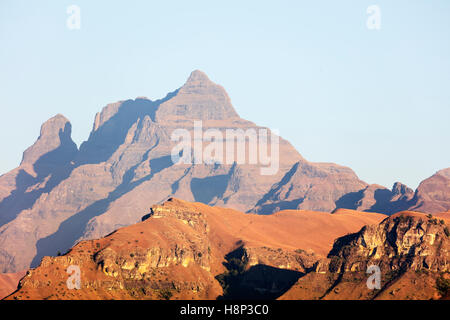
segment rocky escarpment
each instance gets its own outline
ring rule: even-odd
[[[346,208],[360,211],[379,212],[390,214],[407,210],[429,213],[442,213],[450,210],[450,169],[448,168],[439,171],[432,176],[421,182],[415,192],[400,182],[396,182],[390,190],[382,186],[374,184],[367,186],[356,192],[350,192],[342,196],[336,203],[337,208]]]
[[[44,257],[39,266],[30,270],[21,282],[19,290],[9,298],[14,299],[190,299],[200,299],[233,298],[243,285],[252,297],[275,298],[283,294],[299,277],[311,272],[321,272],[327,265],[327,258],[322,254],[331,248],[332,234],[341,235],[349,231],[355,231],[368,222],[382,220],[382,215],[357,213],[337,215],[317,212],[281,212],[272,216],[260,216],[253,214],[246,214],[229,209],[211,207],[198,203],[193,204],[175,199],[170,199],[163,204],[153,206],[140,223],[120,229],[104,238],[80,242],[64,255],[53,257]],[[311,238],[303,235],[302,229],[309,226],[323,225],[316,233],[321,240],[330,239],[316,246],[317,250],[306,249]],[[70,290],[66,284],[68,277],[67,270],[71,265],[80,269],[80,290]],[[323,224],[322,218],[335,222],[331,225]],[[277,232],[282,232],[286,238],[281,242]]]
[[[88,140],[82,143],[78,151],[71,138],[71,126],[67,119],[58,115],[44,123],[37,142],[25,151],[22,163],[19,167],[0,177],[0,272],[13,272],[37,266],[42,257],[66,251],[80,240],[100,238],[121,227],[136,223],[147,213],[150,206],[172,197],[259,214],[270,214],[287,209],[313,210],[330,212],[338,207],[389,214],[410,208],[433,212],[447,208],[449,192],[447,175],[441,174],[421,186],[413,199],[411,189],[397,184],[393,190],[365,183],[349,168],[329,163],[311,163],[304,159],[289,142],[279,137],[279,158],[271,162],[278,168],[269,175],[261,174],[268,166],[259,154],[256,164],[250,163],[250,137],[253,132],[267,131],[270,136],[276,136],[270,130],[240,118],[224,88],[210,80],[202,71],[194,70],[184,84],[158,101],[140,97],[109,104],[95,116],[93,127]],[[183,129],[193,137],[194,121],[201,121],[204,132],[211,128],[225,138],[229,128],[238,135],[232,139],[237,150],[243,150],[247,157],[242,164],[236,156],[223,162],[174,165],[170,153],[178,142],[171,139],[174,130]],[[272,141],[268,136],[267,153],[271,153]],[[202,152],[210,146],[209,141],[204,141]]]
[[[330,271],[338,272],[355,271],[365,271],[370,264],[378,265],[384,271],[424,270],[438,272],[450,272],[449,260],[450,240],[450,235],[444,220],[407,212],[386,219],[378,225],[366,226],[358,233],[338,239],[328,256],[333,262],[330,266]]]
[[[202,120],[203,131],[213,129],[225,134],[228,129],[240,130],[245,139],[234,139],[236,148],[249,151],[245,137],[247,130],[258,132],[266,129],[239,117],[223,87],[213,82],[202,71],[194,70],[185,84],[165,97],[154,101],[141,97],[110,104],[96,115],[89,139],[81,144],[78,151],[70,136],[70,123],[60,114],[44,124],[38,142],[24,153],[23,165],[0,178],[0,272],[12,272],[37,266],[42,257],[66,251],[80,240],[100,238],[119,228],[138,222],[150,206],[172,197],[240,210],[267,214],[282,209],[308,209],[331,211],[336,207],[335,202],[346,193],[357,191],[367,186],[348,168],[332,164],[318,164],[307,162],[285,139],[279,138],[279,170],[272,175],[262,175],[260,170],[268,165],[250,164],[248,159],[243,163],[207,163],[174,165],[171,159],[171,151],[178,142],[170,139],[176,129],[184,129],[193,136],[194,121]],[[295,179],[288,179],[295,170]]]
[[[361,181],[351,169],[333,164],[329,163],[321,163],[313,164],[303,161],[295,163],[280,181],[273,185],[269,192],[262,197],[251,211],[261,214],[271,214],[278,211],[288,209],[298,209],[324,211],[333,211],[338,205],[338,200],[350,193],[355,193],[367,186],[365,182]],[[350,208],[347,202],[343,207]]]
[[[375,184],[371,184],[356,192],[351,192],[346,194],[336,202],[337,208],[344,208],[369,212],[382,212],[386,214],[391,214],[410,209],[413,205],[414,191],[405,185],[399,182],[395,182],[391,190],[387,189],[386,187]]]
[[[76,145],[71,138],[71,123],[63,116],[59,114],[46,121],[41,127],[39,136],[34,144],[24,151],[22,160],[19,167],[6,174],[0,176],[0,227],[10,221],[15,219],[20,212],[31,207],[36,200],[44,193],[48,192],[54,188],[60,181],[68,177],[78,150]]]
[[[316,212],[281,212],[271,216],[245,214],[228,209],[215,208],[200,204],[193,204],[175,199],[170,199],[161,205],[153,206],[140,223],[120,229],[104,238],[81,242],[62,256],[44,258],[38,268],[30,270],[20,283],[20,289],[7,299],[278,299],[422,299],[439,298],[447,294],[449,277],[449,239],[448,220],[406,211],[384,219],[375,214],[349,211],[332,214]],[[319,245],[317,250],[306,249],[310,238],[324,239],[329,233],[339,229],[339,223],[330,228],[321,219],[322,213],[329,220],[341,219],[344,226],[367,216],[366,225],[355,233],[342,231],[333,243],[326,244],[328,256]],[[67,269],[76,265],[80,271],[80,290],[70,290],[67,286]],[[380,270],[380,288],[370,289],[367,285],[369,266],[378,266]],[[282,244],[279,237],[270,237],[279,230],[286,234]],[[302,238],[306,225],[314,228]],[[373,225],[374,217],[379,222]]]
[[[209,226],[204,216],[199,212],[195,212],[163,206],[156,206],[151,209],[151,219],[173,219],[184,224],[192,229],[190,236],[182,234],[178,235],[179,241],[173,243],[173,245],[163,246],[157,243],[151,244],[147,247],[137,246],[131,248],[127,247],[126,250],[117,250],[109,246],[94,255],[94,261],[106,275],[116,277],[120,273],[127,278],[134,279],[144,279],[148,273],[156,268],[165,268],[173,266],[180,266],[187,267],[191,264],[198,266],[207,271],[211,270],[210,262],[211,258],[211,245],[208,239]]]
[[[155,206],[151,210],[151,216],[143,222],[128,228],[121,229],[105,238],[93,241],[82,241],[64,256],[52,257],[45,257],[37,269],[30,270],[22,282],[20,292],[14,295],[14,299],[26,299],[31,296],[43,299],[66,299],[73,298],[88,299],[101,298],[138,299],[167,299],[173,297],[188,299],[196,298],[211,299],[220,293],[220,287],[211,274],[211,268],[220,268],[220,264],[212,258],[213,250],[217,250],[208,238],[209,227],[202,213],[192,209],[188,210],[180,203],[170,205]],[[69,266],[75,266],[81,269],[81,290],[69,290],[65,282],[68,278],[66,271]]]
[[[402,212],[386,219],[377,225],[364,226],[359,232],[338,238],[328,256],[327,266],[318,274],[312,274],[299,281],[283,298],[289,299],[296,295],[309,295],[309,298],[339,299],[424,299],[439,298],[448,294],[450,274],[449,254],[450,248],[450,233],[448,227],[448,220],[436,218],[428,215],[412,212]],[[379,269],[379,287],[368,287],[369,276]],[[305,292],[308,290],[316,291],[315,295]]]

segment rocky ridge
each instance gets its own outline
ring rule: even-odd
[[[414,212],[404,212],[388,217],[382,215],[347,210],[333,214],[307,211],[283,211],[271,216],[263,216],[244,214],[231,209],[211,207],[198,203],[190,203],[175,199],[170,199],[161,205],[153,206],[141,223],[120,229],[104,238],[80,242],[66,254],[56,257],[45,257],[38,268],[30,270],[20,283],[20,289],[7,299],[258,299],[437,299],[448,294],[450,234],[448,230],[449,219],[444,213],[441,218]],[[377,265],[381,271],[381,289],[368,290],[366,269],[371,265]],[[81,269],[81,289],[69,290],[65,284],[69,276],[66,271],[73,264]],[[303,232],[309,228],[315,229],[315,238],[311,239]],[[286,237],[279,242],[278,234],[270,236],[271,232],[282,232]],[[310,240],[316,243],[315,251],[311,249]],[[331,220],[332,226],[322,223]]]
[[[38,268],[29,270],[26,277],[20,282],[20,289],[8,299],[163,299],[167,298],[186,299],[215,299],[221,296],[227,298],[237,286],[231,285],[231,291],[224,290],[224,280],[235,274],[233,262],[242,261],[242,273],[250,287],[257,288],[261,297],[279,296],[301,276],[309,272],[318,271],[326,266],[324,253],[330,250],[333,238],[349,231],[355,231],[363,225],[383,220],[383,215],[368,213],[334,215],[317,212],[282,212],[268,217],[246,214],[230,209],[211,207],[198,203],[191,204],[177,199],[171,199],[161,205],[153,206],[142,222],[116,231],[104,238],[80,242],[64,255],[55,257],[44,257]],[[324,220],[332,220],[317,235],[323,241],[316,244],[316,250],[307,249],[310,238],[294,231],[320,224]],[[81,269],[81,290],[69,290],[65,284],[69,276],[66,271],[73,264]],[[284,234],[289,241],[280,242],[275,230]],[[262,235],[272,230],[276,233],[271,237]],[[271,274],[271,281],[260,275]]]
[[[377,225],[364,226],[359,232],[347,235],[337,239],[328,255],[327,266],[322,274],[310,274],[298,281],[281,299],[290,299],[298,295],[304,295],[310,298],[334,299],[439,299],[448,294],[450,287],[450,267],[449,253],[450,247],[449,216],[443,219],[415,212],[406,211],[390,216]],[[367,280],[369,276],[366,272],[375,266],[380,269],[380,287],[373,290],[368,289]],[[310,296],[313,291],[317,292],[315,296]]]
[[[343,208],[392,214],[399,211],[410,209],[434,213],[449,210],[449,175],[444,170],[424,182],[414,194],[405,186],[398,184],[392,190],[362,182],[351,169],[334,164],[308,162],[284,139],[280,138],[280,160],[278,173],[271,175],[261,175],[261,165],[213,163],[173,165],[170,155],[175,143],[170,138],[175,129],[183,128],[192,133],[194,120],[202,120],[203,129],[214,128],[223,133],[228,129],[253,130],[265,129],[239,117],[223,87],[214,83],[202,72],[197,70],[192,72],[185,84],[162,99],[153,101],[143,97],[109,104],[96,115],[90,137],[77,149],[71,138],[71,126],[67,119],[58,115],[44,123],[37,142],[24,152],[23,160],[19,167],[0,177],[0,272],[13,272],[37,266],[42,258],[66,251],[80,240],[100,238],[119,228],[138,222],[151,205],[162,202],[171,197],[260,214],[272,214],[277,211],[289,209],[327,211]],[[237,142],[236,148],[243,146]]]

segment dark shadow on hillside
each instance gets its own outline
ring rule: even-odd
[[[192,178],[190,185],[191,190],[193,195],[196,202],[201,202],[207,204],[209,204],[215,197],[220,198],[222,197],[227,187],[229,179],[229,175],[218,175],[202,178]]]
[[[214,205],[213,200],[222,198],[231,180],[233,175],[236,170],[237,166],[235,161],[226,174],[217,175],[213,176],[208,176],[204,178],[192,178],[190,184],[190,188],[196,202],[200,202],[206,204]],[[221,164],[214,164],[214,169],[217,169]]]
[[[186,168],[182,176],[173,183],[172,182],[171,189],[172,190],[171,193],[173,195],[175,195],[179,188],[179,185],[182,180],[183,179],[189,174],[193,167],[191,165],[190,167]]]
[[[387,189],[380,188],[380,189],[375,190],[374,195],[375,204],[373,204],[369,209],[363,210],[366,212],[374,212],[381,213],[389,215],[405,210],[409,208],[414,204],[414,200],[409,200],[405,198],[400,198],[394,201],[393,199],[394,195],[392,191]],[[364,197],[364,191],[367,189],[363,189],[356,192],[351,192],[344,195],[338,200],[335,202],[336,206],[336,209],[342,208],[347,209],[357,210],[361,203],[361,201]]]
[[[270,203],[276,196],[280,189],[290,181],[292,177],[298,169],[299,163],[300,162],[296,162],[293,166],[283,177],[279,182],[272,186],[271,190],[267,193],[256,203],[255,208],[258,208],[257,213],[264,215],[268,215],[280,210],[291,209],[296,209],[298,205],[302,203],[304,199],[298,199],[290,201],[283,201],[274,203]],[[248,213],[254,211],[251,209],[246,212]],[[266,204],[264,203],[269,202]]]
[[[132,174],[138,165],[129,169],[125,175],[123,183],[120,185],[105,198],[95,202],[83,210],[72,216],[63,222],[55,233],[45,238],[39,240],[36,245],[37,249],[37,253],[32,262],[30,267],[37,267],[44,256],[50,256],[55,255],[59,251],[64,251],[72,247],[75,243],[83,234],[89,220],[106,212],[111,203],[143,183],[153,178],[154,175],[173,164],[170,155],[150,160],[150,166],[151,172],[148,176],[136,181],[132,181],[134,174]],[[149,149],[144,158],[146,160],[150,151]]]
[[[395,213],[407,210],[414,206],[416,202],[414,198],[410,200],[402,199],[400,199],[394,202],[390,202],[390,205],[383,211],[381,212],[390,215],[395,214]]]
[[[69,122],[59,134],[61,142],[61,146],[39,158],[33,166],[37,176],[33,177],[22,169],[16,177],[16,189],[7,197],[0,202],[0,226],[14,220],[21,211],[31,208],[43,193],[48,193],[62,181],[68,178],[75,168],[84,164],[95,164],[108,160],[111,156],[124,141],[131,126],[139,119],[148,116],[154,121],[156,111],[160,104],[174,97],[179,90],[170,93],[163,99],[152,101],[144,99],[128,100],[122,103],[115,115],[109,119],[95,131],[91,132],[89,139],[81,145],[79,150],[71,138],[71,126]],[[42,183],[42,187],[29,188]],[[124,177],[126,181],[131,177]],[[47,183],[44,180],[49,176]]]
[[[402,198],[402,197],[395,201],[392,201],[393,195],[392,191],[383,189],[379,189],[375,191],[375,198],[376,202],[370,209],[365,211],[374,212],[379,212],[390,215],[398,212],[406,210],[411,207],[414,203],[414,199],[409,200],[406,198]]]
[[[123,102],[120,106],[116,114],[109,119],[96,130],[91,132],[89,139],[80,146],[80,154],[77,160],[77,165],[88,164],[95,164],[103,162],[109,159],[119,146],[123,144],[127,134],[132,125],[140,118],[142,120],[148,115],[152,121],[155,121],[155,115],[159,105],[167,101],[176,95],[178,90],[170,93],[164,98],[159,100],[153,101],[145,99],[128,100]]]
[[[290,201],[282,201],[261,206],[257,213],[260,215],[268,215],[273,214],[279,211],[288,210],[296,210],[300,204],[304,201],[304,198],[299,198],[301,199],[297,199]]]
[[[77,155],[78,149],[76,145],[72,140],[70,136],[71,126],[68,122],[64,129],[59,131],[60,146],[54,150],[43,155],[35,162],[33,168],[37,177],[33,177],[24,170],[20,170],[16,178],[16,189],[11,192],[11,194],[0,202],[0,226],[14,220],[21,211],[31,208],[36,201],[43,194],[49,192],[62,181],[68,177],[74,168],[72,161]],[[40,186],[35,186],[39,184],[43,184]]]
[[[248,259],[244,248],[242,246],[226,255],[224,265],[228,271],[216,277],[223,289],[223,295],[218,297],[218,300],[275,300],[286,292],[305,274],[300,272],[277,268],[261,264],[253,266],[247,269]]]
[[[336,209],[340,209],[340,208],[356,210],[358,206],[358,204],[362,199],[364,196],[364,189],[361,190],[356,192],[351,192],[344,195],[335,202],[336,208]]]
[[[374,212],[381,212],[383,213],[390,210],[391,205],[392,193],[390,190],[384,189],[377,189],[374,194],[374,196],[376,203],[369,209],[365,211]]]

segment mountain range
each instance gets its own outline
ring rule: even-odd
[[[233,163],[229,164],[213,163],[173,164],[171,152],[176,144],[170,136],[174,131],[181,128],[193,133],[195,121],[201,120],[204,129],[210,128],[224,132],[228,129],[266,129],[239,117],[223,87],[212,82],[203,72],[196,70],[191,73],[185,84],[162,99],[153,101],[144,97],[109,104],[96,114],[89,138],[78,147],[71,138],[71,123],[62,115],[56,115],[43,124],[37,141],[23,153],[23,159],[18,167],[0,177],[0,273],[19,272],[39,265],[43,257],[62,254],[83,240],[99,239],[118,229],[141,221],[142,217],[151,214],[151,207],[173,197],[223,208],[230,208],[247,213],[250,218],[238,219],[257,219],[254,214],[279,216],[279,210],[302,210],[339,213],[343,208],[361,212],[378,212],[390,215],[403,211],[417,211],[434,214],[450,211],[450,168],[442,170],[422,182],[415,191],[400,183],[395,183],[392,189],[364,182],[349,168],[331,163],[312,163],[303,158],[288,141],[279,137],[279,171],[272,175],[262,175],[260,171],[262,165]],[[204,297],[210,297],[221,291],[216,283]],[[221,249],[221,255],[232,251],[231,247]],[[237,140],[236,149],[246,142]],[[217,261],[210,268],[219,266]],[[333,239],[341,235],[333,233]]]
[[[268,216],[242,213],[236,210],[210,206],[200,203],[192,203],[172,198],[162,204],[153,206],[142,222],[119,229],[103,238],[81,241],[65,254],[57,257],[45,257],[37,268],[29,270],[20,282],[18,290],[6,298],[15,300],[104,299],[210,299],[437,299],[444,296],[449,288],[449,265],[448,261],[450,234],[448,230],[449,214],[444,212],[431,217],[421,213],[406,211],[389,216],[382,214],[339,209],[334,213],[303,210],[284,210]],[[366,269],[372,264],[380,267],[380,286],[375,290],[368,290]],[[71,266],[79,268],[79,290],[73,290],[67,286]]]

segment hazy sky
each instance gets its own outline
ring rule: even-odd
[[[0,175],[20,164],[23,151],[35,141],[42,123],[57,113],[63,113],[73,124],[73,138],[79,144],[89,136],[95,113],[108,103],[140,96],[156,99],[181,86],[193,69],[200,69],[207,73],[212,80],[225,86],[239,115],[260,125],[277,129],[310,161],[331,162],[351,166],[363,181],[390,186],[396,181],[402,181],[412,187],[438,170],[450,166],[450,0],[328,1],[91,1],[34,1],[0,0],[0,151]],[[368,6],[376,4],[381,9],[381,30],[369,30],[366,25]],[[74,4],[81,8],[81,27],[78,31],[67,28],[67,7]]]

